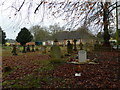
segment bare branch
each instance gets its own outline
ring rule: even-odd
[[[18,13],[20,11],[23,6],[25,2],[25,0],[24,0],[18,10]]]
[[[111,5],[107,8],[109,8],[113,6],[117,4],[115,3]]]
[[[120,7],[120,5],[114,7],[108,12],[108,16],[115,8]]]
[[[37,7],[34,12],[36,14],[37,11],[42,4],[44,2],[41,2]]]

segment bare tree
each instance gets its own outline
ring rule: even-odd
[[[23,7],[27,7],[28,8],[24,10],[27,10],[29,16],[31,14],[30,9],[35,15],[38,14],[38,15],[42,14],[43,18],[48,14],[52,15],[55,18],[57,18],[61,16],[65,18],[63,19],[68,23],[64,25],[70,28],[78,26],[80,26],[81,22],[83,23],[81,24],[85,24],[90,26],[94,24],[95,25],[100,27],[97,29],[103,29],[104,33],[104,45],[110,45],[109,40],[110,39],[109,30],[108,32],[110,25],[114,20],[112,12],[116,7],[116,3],[112,2],[106,2],[108,1],[103,2],[95,0],[94,1],[84,0],[64,0],[60,1],[56,0],[48,0],[50,1],[44,0],[35,1],[33,0],[17,0],[12,3],[10,7],[11,8],[15,11],[15,15],[19,14],[22,10]],[[6,0],[3,1],[2,5],[5,4]],[[118,5],[117,7],[119,7]]]
[[[32,40],[37,41],[42,41],[46,40],[50,38],[50,34],[47,30],[46,27],[42,27],[38,25],[31,27],[30,30],[34,37],[33,36],[34,39]]]

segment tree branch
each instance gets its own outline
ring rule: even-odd
[[[120,5],[114,7],[108,12],[108,16],[115,8],[120,7]]]
[[[18,10],[18,13],[20,11],[23,6],[25,2],[25,0],[24,0]]]
[[[117,4],[115,3],[111,5],[107,8],[109,8],[113,6]]]
[[[41,2],[37,7],[34,12],[36,14],[37,11],[42,4],[44,2]]]

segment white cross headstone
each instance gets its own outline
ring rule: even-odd
[[[78,53],[78,58],[79,62],[85,62],[87,59],[87,54],[85,50],[80,50]]]

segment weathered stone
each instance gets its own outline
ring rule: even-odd
[[[73,51],[73,45],[69,42],[71,41],[68,41],[67,46],[67,50],[68,54],[72,53]]]
[[[87,55],[85,50],[81,50],[78,52],[78,56],[79,62],[85,62],[87,59]]]
[[[35,52],[34,47],[34,45],[32,45],[32,52]]]
[[[41,48],[42,54],[46,54],[47,51],[46,50],[47,47],[46,46],[42,46]]]
[[[77,51],[76,42],[78,41],[75,39],[73,40],[74,44],[74,51]]]
[[[83,51],[83,45],[81,41],[79,45],[81,51],[82,49]]]
[[[12,51],[13,55],[17,55],[16,45],[13,45],[13,50]]]
[[[58,41],[54,41],[54,44],[51,48],[51,57],[54,58],[61,58],[61,50],[59,46],[58,45]]]

